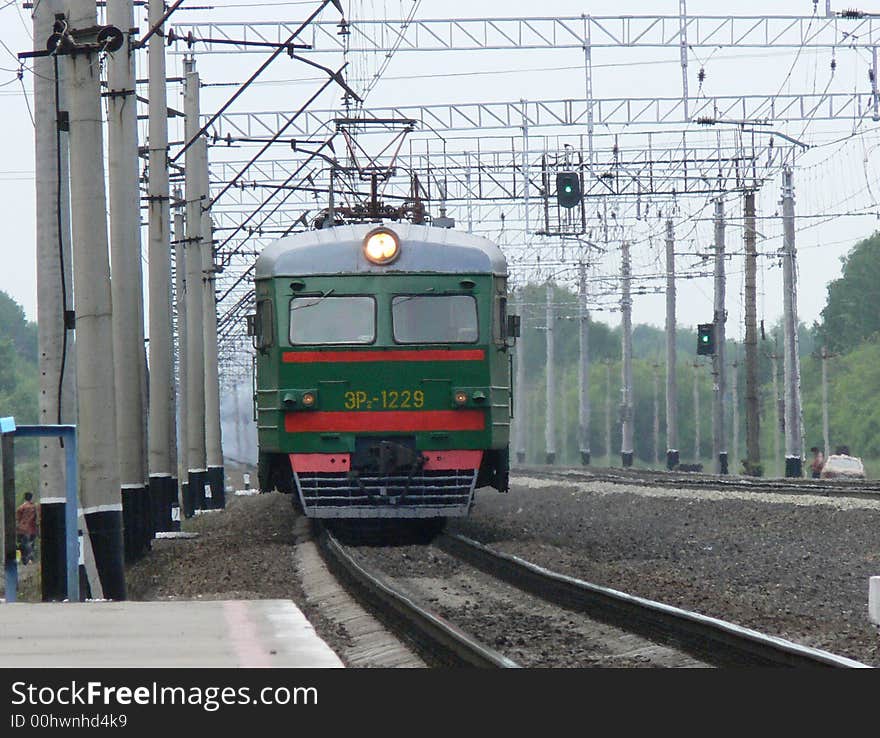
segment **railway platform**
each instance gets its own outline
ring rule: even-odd
[[[303,613],[289,600],[254,600],[45,603],[0,604],[0,667],[343,667],[341,660],[318,635]]]

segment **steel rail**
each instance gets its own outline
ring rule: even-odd
[[[880,484],[847,480],[840,480],[833,482],[803,478],[766,480],[757,478],[712,475],[696,472],[677,472],[607,468],[593,470],[540,466],[518,466],[515,471],[526,474],[535,474],[567,481],[602,482],[643,486],[728,489],[752,492],[786,493],[797,495],[810,494],[876,500],[880,495]]]
[[[318,526],[320,531],[318,538],[320,549],[328,565],[335,574],[354,587],[361,599],[368,603],[385,625],[414,642],[420,652],[431,661],[439,661],[445,666],[467,666],[485,668],[517,668],[518,664],[479,642],[436,614],[420,606],[381,578],[363,568],[323,526]]]
[[[718,619],[596,585],[551,571],[515,556],[499,552],[464,536],[456,534],[444,534],[436,542],[444,551],[497,578],[552,603],[579,611],[591,617],[659,642],[663,642],[713,665],[727,667],[740,666],[871,668],[861,662],[802,645]]]

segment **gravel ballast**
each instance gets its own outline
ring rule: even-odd
[[[397,589],[458,627],[476,640],[493,648],[523,667],[603,667],[624,668],[669,667],[677,668],[701,666],[705,664],[675,649],[659,645],[626,631],[552,604],[526,593],[476,569],[433,546],[403,546],[363,546],[353,549],[354,556],[371,572],[378,572]]]

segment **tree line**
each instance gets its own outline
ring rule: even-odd
[[[17,424],[33,424],[38,422],[39,374],[37,365],[38,351],[36,323],[27,320],[22,307],[4,292],[0,290],[0,416],[13,416]],[[38,473],[37,465],[38,443],[34,438],[16,441],[16,487],[20,498],[27,491],[37,493]]]
[[[824,345],[833,355],[828,364],[830,445],[848,445],[854,454],[870,458],[880,456],[880,236],[876,234],[856,244],[843,260],[842,276],[829,284],[826,305],[814,326],[799,325],[799,342],[805,447],[822,446],[821,351]],[[620,463],[621,329],[589,320],[590,448],[595,464]],[[710,462],[712,447],[712,381],[710,356],[696,356],[696,326],[680,325],[676,333],[678,390],[678,448],[683,463]],[[665,463],[665,330],[647,325],[633,327],[634,454],[639,465],[655,464],[654,416],[655,410],[655,380],[660,432],[656,450],[660,466]],[[579,464],[578,433],[578,391],[579,324],[576,292],[553,284],[557,386],[555,439],[558,464]],[[546,285],[529,284],[519,291],[523,338],[520,349],[525,365],[525,407],[515,414],[524,419],[528,440],[527,455],[529,463],[542,463],[545,455],[544,422],[546,411]],[[783,335],[781,323],[762,330],[759,339],[759,390],[762,456],[766,474],[779,474],[785,450],[780,424],[781,412]],[[736,372],[738,396],[728,395],[727,432],[731,472],[739,472],[745,453],[745,385],[744,346],[733,341],[727,341],[728,391],[732,391],[732,374]],[[733,433],[733,403],[739,410],[738,434]],[[773,390],[773,356],[777,355],[777,396]],[[774,432],[778,434],[780,455],[774,458]],[[606,441],[606,422],[610,429],[610,449]],[[738,435],[738,452],[733,448],[734,436]]]

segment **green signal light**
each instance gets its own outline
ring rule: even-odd
[[[577,172],[558,172],[556,176],[556,184],[557,192],[556,196],[558,205],[563,208],[573,208],[581,201],[581,190]]]

